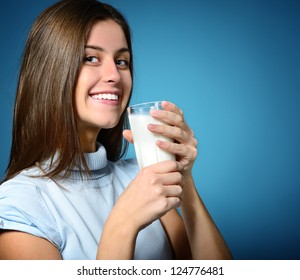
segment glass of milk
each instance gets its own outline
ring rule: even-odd
[[[130,106],[127,110],[130,124],[133,136],[134,146],[138,164],[140,169],[145,167],[162,161],[169,160],[175,160],[175,155],[167,152],[159,148],[156,144],[156,140],[169,141],[173,142],[175,140],[153,133],[146,128],[150,124],[162,124],[162,122],[154,118],[150,115],[150,111],[153,109],[157,110],[162,109],[161,101],[153,101],[155,102],[150,102],[138,104]]]

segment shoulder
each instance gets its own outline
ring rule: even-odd
[[[20,203],[24,202],[24,201],[26,197],[27,203],[32,199],[35,200],[37,197],[36,179],[29,176],[28,177],[27,171],[22,172],[11,179],[3,183],[0,187],[0,203],[2,206],[5,199],[7,199],[16,201],[20,200]]]
[[[20,173],[11,179],[4,182],[0,187],[0,205],[3,205],[6,199],[10,200],[24,206],[31,203],[35,204],[39,203],[39,194],[41,190],[46,183],[48,179],[36,176],[41,175],[37,168],[30,168],[32,169],[25,170]]]
[[[60,235],[55,220],[47,207],[41,194],[42,192],[43,179],[29,177],[29,172],[21,172],[20,174],[5,182],[0,187],[0,229],[9,230],[15,230],[28,233],[51,240],[51,242],[59,246],[61,242]]]

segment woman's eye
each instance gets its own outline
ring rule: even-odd
[[[116,65],[123,69],[127,69],[129,66],[129,61],[124,59],[120,59],[116,60]]]
[[[84,61],[87,62],[91,63],[95,63],[99,62],[99,59],[95,56],[88,56],[86,57],[85,57]]]

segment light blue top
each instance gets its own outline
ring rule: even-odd
[[[24,171],[12,179],[7,181],[0,186],[0,228],[25,232],[47,239],[57,247],[61,254],[63,259],[95,259],[103,226],[109,214],[120,195],[137,174],[138,168],[135,160],[121,160],[115,163],[108,161],[104,147],[100,146],[96,152],[85,155],[89,167],[91,171],[91,177],[82,178],[77,170],[72,170],[71,177],[67,180],[55,182],[48,178],[33,178],[28,176],[38,174],[42,171],[35,167]],[[148,226],[139,233],[137,240],[134,259],[172,259],[172,253],[168,239],[159,220]]]

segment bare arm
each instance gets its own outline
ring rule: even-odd
[[[127,224],[127,226],[123,225],[118,226],[113,222],[107,222],[105,226],[106,227],[102,234],[98,252],[97,259],[133,259],[136,239],[138,232],[133,230],[135,226]],[[192,259],[189,242],[183,221],[176,209],[172,209],[162,217],[160,219],[161,222],[168,238],[173,251],[174,259]]]
[[[232,259],[231,254],[222,236],[210,215],[201,199],[196,191],[192,177],[187,177],[184,189],[184,198],[181,207],[184,222],[192,252],[192,259]]]
[[[166,233],[170,242],[171,246],[173,250],[174,259],[184,260],[188,260],[192,258],[191,253],[190,245],[189,242],[184,223],[183,222],[182,218],[179,214],[176,209],[172,209],[165,215],[160,219]]]
[[[163,217],[160,219],[168,236],[174,252],[175,259],[232,259],[231,254],[223,238],[208,212],[200,197],[199,197],[194,185],[192,178],[191,179],[188,183],[187,181],[184,190],[183,200],[181,204],[181,207],[183,219],[179,216],[178,212],[174,209],[169,212]]]
[[[138,230],[134,230],[134,227],[130,226],[126,226],[126,225],[122,223],[117,223],[118,219],[115,221],[113,221],[114,217],[110,217],[108,221],[105,224],[100,240],[97,254],[96,259],[101,260],[101,259],[106,260],[128,260],[133,259],[137,234],[138,234]]]
[[[58,250],[52,243],[45,239],[37,237],[33,235],[27,233],[16,231],[4,231],[0,233],[0,259],[5,260],[62,260],[61,256]]]

